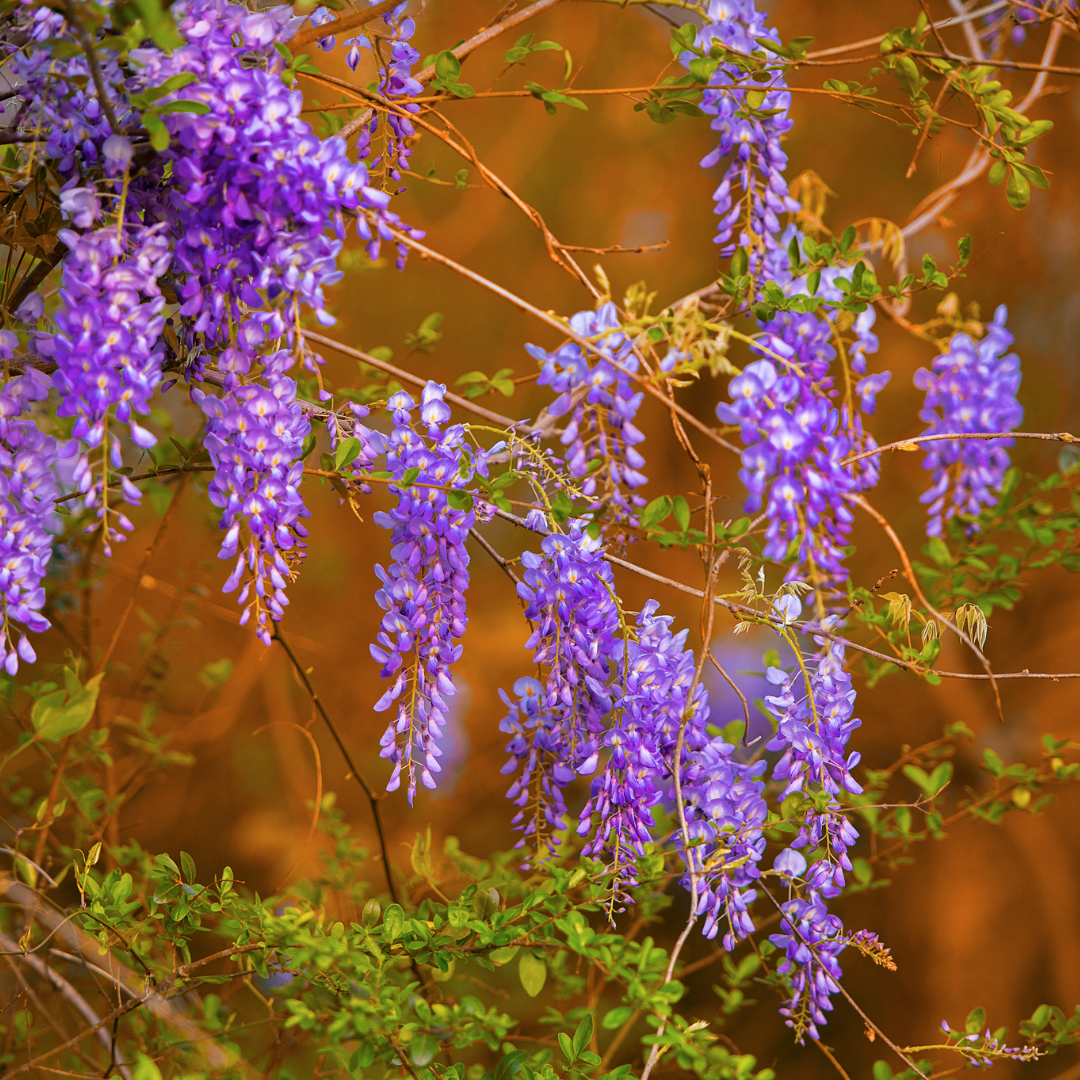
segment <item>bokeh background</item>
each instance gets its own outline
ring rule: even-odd
[[[109,564],[95,560],[89,628],[98,649],[109,639],[137,584],[136,611],[125,624],[115,656],[124,663],[106,684],[103,713],[135,718],[150,695],[161,700],[160,724],[196,763],[146,777],[120,822],[120,835],[156,851],[191,852],[204,875],[228,865],[252,888],[271,892],[299,859],[295,876],[316,871],[321,837],[307,843],[316,778],[310,746],[288,723],[310,724],[312,708],[279,648],[265,649],[237,620],[233,598],[219,595],[227,570],[216,558],[216,519],[195,476],[146,568],[139,567],[160,523],[149,504],[136,519],[136,533]],[[848,988],[900,1044],[928,1042],[943,1018],[958,1027],[972,1005],[985,1005],[991,1025],[1015,1025],[1043,1001],[1071,1010],[1080,1000],[1080,795],[1065,791],[1045,816],[1011,815],[997,828],[973,823],[956,828],[945,843],[923,845],[885,888],[840,903],[845,923],[878,931],[897,959],[894,975],[847,956]],[[616,295],[643,279],[665,305],[717,276],[710,197],[718,176],[696,165],[715,142],[706,121],[685,118],[661,127],[617,95],[548,116],[534,99],[453,102],[445,108],[487,165],[539,211],[564,243],[597,246],[670,241],[662,252],[580,257],[585,267],[601,262]],[[1008,208],[1003,189],[976,182],[910,246],[913,265],[928,251],[947,266],[964,234],[973,236],[973,265],[956,287],[963,304],[1006,305],[1025,373],[1021,392],[1027,430],[1076,430],[1080,362],[1080,80],[1056,75],[1030,115],[1056,122],[1035,153],[1053,184],[1022,213]],[[382,802],[392,855],[407,872],[410,843],[430,825],[437,853],[448,835],[476,855],[511,846],[498,691],[527,671],[526,628],[507,578],[477,549],[464,654],[455,672],[458,694],[441,788],[408,806],[400,791]],[[371,710],[384,688],[368,651],[379,620],[372,565],[388,559],[389,535],[370,520],[386,494],[365,500],[360,521],[326,483],[308,481],[310,554],[294,587],[284,629],[365,776],[380,789],[390,774],[377,749],[387,718]],[[387,345],[403,366],[450,384],[468,370],[535,372],[523,343],[555,344],[548,329],[448,270],[412,257],[403,273],[389,265],[348,273],[332,297],[338,340],[367,349]],[[901,223],[926,194],[958,171],[972,143],[952,129],[930,139],[911,179],[904,179],[915,139],[889,122],[819,96],[795,94],[789,177],[813,168],[835,192],[825,219],[832,230],[873,215]],[[1010,760],[1033,759],[1043,730],[1080,738],[1076,682],[1003,684],[1005,723],[997,721],[986,685],[947,680],[934,689],[898,672],[861,697],[855,746],[878,768],[960,718],[977,733],[977,743],[957,759],[959,779],[977,789],[982,782],[973,762],[986,745]],[[466,191],[409,178],[394,204],[403,219],[426,231],[429,244],[544,308],[567,314],[591,305],[586,292],[553,264],[534,225],[471,170]],[[643,86],[667,71],[669,26],[653,12],[568,1],[523,28],[571,50],[577,87]],[[1080,666],[1076,580],[1052,569],[1026,583],[1025,603],[992,619],[987,651],[998,670],[1069,671]],[[913,23],[921,8],[909,1],[773,0],[766,5],[785,39],[808,33],[822,49]],[[881,347],[870,368],[894,372],[871,425],[880,442],[919,432],[913,372],[932,361],[933,349],[878,317]],[[795,1048],[764,987],[761,1002],[723,1030],[736,1044],[789,1078],[836,1075],[816,1048]],[[466,38],[494,15],[495,0],[431,0],[417,5],[416,45],[425,56]],[[887,457],[875,501],[917,550],[922,528],[920,454]],[[693,491],[695,479],[661,414],[645,405],[647,495]],[[314,723],[324,783],[359,834],[374,844],[368,806],[322,724]],[[858,1017],[841,1001],[825,1036],[854,1078],[887,1052],[864,1037]],[[875,526],[858,520],[853,577],[869,586],[896,563]],[[696,635],[698,606],[689,598],[617,572],[620,587],[633,609],[652,595]],[[483,89],[499,78],[514,34],[468,59],[462,78]],[[415,171],[450,181],[466,163],[427,137],[414,150]],[[718,516],[737,517],[742,496],[732,459],[698,439],[727,499]],[[563,54],[549,51],[502,77],[499,88],[518,88],[527,77],[552,85],[562,76]],[[635,559],[694,584],[701,576],[695,555],[640,549]],[[771,637],[732,639],[730,622],[720,621],[717,640],[741,668],[755,668]],[[443,313],[442,337],[432,354],[409,353],[403,339],[434,311]],[[545,391],[525,383],[511,401],[494,394],[482,403],[517,416],[535,415]],[[692,1009],[707,1017],[717,1013],[715,965],[693,977]],[[682,390],[685,406],[708,422],[726,380]],[[1057,446],[1018,446],[1014,459],[1033,473],[1054,470]],[[1069,1051],[1021,1071],[1031,1077],[1080,1076]],[[803,70],[793,84],[819,87],[826,76],[859,78],[868,64]],[[225,658],[234,663],[230,680],[210,695],[196,677],[202,666]],[[326,352],[327,372],[337,386],[361,384],[355,361]],[[498,520],[485,531],[497,549],[516,556],[524,540]],[[370,72],[349,73],[339,51],[319,58],[326,71],[367,82]],[[970,671],[971,660],[946,642],[942,665]],[[173,410],[177,430],[191,430],[197,415],[178,401]],[[58,628],[46,652],[58,660],[71,643]],[[1080,47],[1069,37],[1058,63],[1080,65]],[[721,723],[736,713],[719,690],[714,702]],[[1036,60],[1044,37],[1036,32],[1019,55]],[[911,318],[932,318],[934,300],[918,300]],[[314,101],[337,102],[336,94],[306,85]],[[72,608],[68,631],[81,638],[80,610]],[[528,1008],[519,989],[506,979],[514,1007]],[[695,940],[690,956],[706,956],[712,946]]]

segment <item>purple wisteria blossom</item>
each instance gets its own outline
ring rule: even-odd
[[[541,363],[540,385],[549,385],[559,395],[547,410],[555,418],[570,414],[560,441],[567,447],[565,462],[568,474],[581,481],[581,490],[599,507],[609,504],[616,522],[634,524],[645,500],[634,492],[648,481],[640,471],[646,462],[636,447],[645,439],[633,422],[644,395],[631,385],[640,365],[629,338],[621,329],[616,306],[608,301],[594,311],[579,312],[569,320],[574,334],[595,343],[595,353],[571,341],[550,353],[536,346],[526,345],[528,352]]]
[[[776,858],[773,870],[798,885],[800,894],[782,904],[781,932],[770,938],[785,954],[778,971],[791,975],[792,995],[780,1010],[801,1041],[805,1034],[817,1039],[842,974],[837,957],[851,940],[839,918],[829,913],[825,901],[840,894],[852,865],[848,852],[859,836],[837,798],[842,790],[855,795],[863,790],[851,774],[861,758],[857,752],[847,753],[848,738],[861,721],[853,717],[855,694],[849,674],[843,669],[844,647],[819,637],[822,654],[806,661],[809,687],[801,665],[792,672],[770,667],[765,676],[778,690],[764,699],[766,707],[777,719],[777,732],[766,748],[782,755],[773,767],[773,778],[785,785],[780,796],[820,793],[818,803],[807,810],[793,844]],[[809,863],[807,853],[818,852],[815,862]]]
[[[795,558],[787,578],[807,577],[816,587],[842,581],[847,577],[843,548],[853,518],[843,496],[859,491],[862,485],[856,475],[842,462],[853,450],[852,438],[842,423],[841,412],[815,390],[812,380],[821,364],[821,353],[809,348],[797,353],[788,340],[797,347],[804,344],[798,333],[800,324],[821,325],[810,315],[784,320],[787,341],[774,335],[769,338],[769,351],[789,361],[789,368],[782,374],[772,360],[759,360],[747,366],[729,385],[732,404],[719,404],[716,414],[725,422],[739,424],[744,445],[740,477],[749,493],[744,507],[753,514],[764,509],[768,519],[764,556],[784,562],[793,544]],[[816,345],[831,348],[821,340]]]
[[[766,358],[753,363],[728,385],[732,403],[720,403],[716,413],[722,421],[739,425],[744,445],[740,477],[750,493],[744,507],[753,514],[764,509],[768,519],[765,556],[784,562],[793,543],[797,545],[788,578],[805,577],[816,585],[836,585],[847,578],[843,551],[853,519],[845,498],[876,485],[879,474],[878,458],[869,456],[851,466],[842,464],[847,457],[878,445],[864,429],[860,413],[874,413],[877,395],[891,379],[891,372],[866,374],[867,356],[878,350],[872,307],[854,316],[851,340],[839,335],[830,321],[844,296],[835,281],[850,270],[830,266],[821,272],[815,294],[825,301],[819,313],[778,310],[762,327],[752,350]],[[785,246],[769,263],[770,271],[787,296],[807,295],[807,279],[791,273]],[[837,378],[845,387],[854,382],[854,394],[837,403]],[[802,234],[790,226],[783,234],[784,243],[801,242]]]
[[[124,514],[110,505],[109,472],[123,466],[118,428],[127,429],[134,443],[143,449],[154,445],[157,439],[135,419],[149,412],[151,396],[161,380],[165,299],[157,283],[171,261],[168,242],[161,226],[125,230],[107,226],[82,234],[62,229],[58,238],[72,250],[64,262],[56,334],[37,334],[37,351],[56,360],[58,368],[52,379],[60,397],[57,415],[77,417],[72,433],[82,448],[73,478],[86,508],[93,509],[102,529],[105,553],[132,526]],[[121,479],[122,498],[135,506],[142,499],[139,490],[123,475]],[[91,462],[91,451],[101,447],[100,468]]]
[[[681,757],[684,768],[692,753],[709,742],[705,730],[709,714],[707,693],[702,685],[696,684],[688,700],[695,670],[693,652],[684,649],[687,631],[671,634],[671,616],[657,616],[658,602],[649,600],[637,618],[634,636],[630,639],[609,687],[615,698],[611,721],[601,741],[609,756],[601,773],[593,780],[590,796],[581,812],[577,831],[584,836],[597,827],[582,853],[609,860],[618,884],[637,885],[633,864],[644,852],[644,845],[653,840],[652,808],[661,801],[672,782],[675,746],[685,717],[684,744]]]
[[[513,736],[506,749],[511,756],[503,772],[521,771],[507,795],[521,809],[513,823],[525,833],[518,847],[530,842],[541,855],[551,833],[564,827],[565,804],[560,791],[578,774],[589,776],[597,769],[605,719],[611,710],[610,665],[623,655],[624,646],[610,565],[602,558],[600,541],[589,538],[582,521],[573,520],[566,534],[551,534],[542,541],[540,554],[525,551],[521,560],[526,570],[518,591],[534,630],[527,643],[540,672],[540,690],[521,681],[514,686],[519,700],[499,727]]]
[[[469,556],[465,541],[475,521],[474,511],[453,506],[449,489],[465,488],[475,469],[486,472],[483,456],[471,459],[462,425],[447,425],[451,414],[443,399],[445,386],[429,382],[422,393],[418,428],[413,422],[414,398],[402,391],[392,396],[387,407],[393,411],[393,430],[387,443],[386,466],[397,483],[390,488],[399,500],[394,510],[375,514],[375,522],[392,531],[392,563],[388,571],[375,566],[382,585],[375,598],[385,612],[372,654],[383,666],[381,675],[395,680],[374,708],[380,712],[397,703],[397,713],[383,737],[381,754],[395,766],[387,790],[397,790],[405,773],[409,802],[415,798],[417,773],[424,787],[435,788],[434,774],[440,772],[438,740],[448,712],[447,698],[456,693],[449,671],[463,651],[459,641],[466,628],[465,594],[469,583]],[[408,472],[412,482],[401,483]]]
[[[737,246],[750,250],[756,267],[762,254],[776,246],[776,235],[780,230],[779,214],[799,210],[799,204],[788,193],[784,172],[788,159],[781,146],[782,137],[793,126],[788,114],[792,100],[782,73],[776,70],[753,93],[765,93],[756,108],[751,106],[745,86],[747,75],[735,64],[722,58],[711,76],[701,102],[702,110],[714,117],[710,126],[722,136],[719,145],[700,162],[707,169],[727,159],[724,176],[714,194],[715,210],[720,219],[715,240],[724,256],[732,254]],[[777,30],[766,26],[766,15],[757,11],[753,0],[709,0],[707,7],[708,22],[698,30],[697,43],[708,55],[714,44],[743,55],[762,51],[755,39],[766,38],[781,43]],[[695,57],[688,52],[681,58],[688,66]]]
[[[1015,338],[1005,327],[1007,309],[1000,305],[979,343],[963,332],[953,336],[946,352],[934,359],[931,371],[920,369],[915,376],[915,385],[927,393],[920,418],[930,425],[922,434],[1013,431],[1022,421],[1023,409],[1016,397],[1021,379],[1019,356],[1007,351]],[[984,506],[995,504],[1010,460],[1008,450],[1013,444],[1013,439],[944,440],[925,444],[927,451],[922,467],[932,471],[933,485],[919,500],[929,505],[928,536],[940,536],[945,522],[958,514],[978,516]],[[979,531],[976,521],[965,524],[969,536]]]
[[[391,100],[419,95],[425,89],[411,74],[412,68],[420,59],[420,54],[409,42],[415,31],[414,20],[405,16],[406,6],[404,2],[382,16],[386,30],[378,34],[372,31],[346,40],[344,45],[349,47],[345,62],[355,71],[363,49],[371,50],[380,64],[378,90],[385,97]],[[400,111],[378,112],[361,131],[357,144],[358,156],[366,160],[371,154],[373,138],[385,123],[385,140],[382,153],[369,162],[369,168],[374,172],[384,165],[391,181],[400,182],[402,170],[407,169],[412,151],[408,141],[417,133],[407,114],[419,112],[420,105],[407,103],[400,106]],[[379,0],[367,0],[372,7]]]
[[[24,417],[33,403],[47,397],[48,379],[31,368],[21,377],[10,380],[0,391],[0,597],[3,613],[0,629],[0,664],[10,676],[17,672],[20,658],[31,664],[37,657],[24,631],[43,632],[51,625],[40,613],[45,601],[43,582],[52,552],[52,532],[57,529],[55,463],[58,450],[54,439],[40,432],[33,418]],[[9,331],[0,331],[0,358],[11,359],[18,339]]]
[[[284,62],[273,46],[291,35],[288,8],[274,8],[257,13],[217,0],[191,0],[177,6],[178,27],[189,43],[167,55],[156,50],[136,50],[142,81],[152,87],[172,77],[196,75],[196,80],[160,100],[187,99],[207,106],[206,114],[179,112],[166,115],[173,145],[163,158],[172,162],[174,188],[169,208],[175,237],[175,271],[183,276],[181,313],[208,344],[250,356],[265,340],[282,338],[293,345],[300,303],[310,307],[324,325],[335,321],[325,310],[324,289],[341,278],[335,262],[345,233],[344,211],[357,211],[357,228],[373,256],[397,218],[386,211],[389,196],[368,187],[366,167],[349,161],[343,139],[318,140],[301,116],[302,94],[281,81]],[[243,359],[232,359],[233,369],[242,370]],[[374,215],[374,227],[364,212]]]
[[[102,163],[102,147],[113,133],[95,90],[85,55],[79,50],[60,59],[57,55],[53,43],[58,40],[75,41],[61,13],[46,7],[35,7],[26,12],[25,32],[30,40],[21,48],[11,47],[9,80],[19,91],[14,117],[7,122],[14,126],[30,125],[45,134],[44,156],[52,160],[59,174],[65,178],[74,178]],[[97,56],[102,77],[107,86],[124,85],[125,77],[112,50],[100,47]],[[120,93],[110,102],[120,124],[127,123],[131,115],[131,108]]]
[[[222,591],[230,592],[241,586],[238,601],[244,608],[240,624],[246,624],[254,613],[256,634],[268,646],[271,641],[271,621],[280,621],[288,601],[284,591],[301,556],[307,532],[299,519],[309,516],[298,491],[303,472],[301,449],[311,426],[295,399],[296,381],[277,373],[271,372],[266,385],[255,383],[241,384],[235,374],[226,375],[224,396],[218,397],[193,389],[192,397],[208,416],[204,443],[216,470],[209,486],[210,501],[223,510],[220,526],[226,532],[218,557],[237,561]]]

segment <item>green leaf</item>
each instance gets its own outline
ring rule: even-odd
[[[981,1034],[985,1027],[986,1020],[985,1015],[985,1010],[981,1007],[976,1007],[971,1010],[966,1019],[965,1024],[966,1033],[971,1034]]]
[[[924,770],[912,764],[904,766],[902,771],[906,777],[910,780],[929,798],[934,792],[930,784],[930,778]]]
[[[494,1071],[494,1080],[510,1080],[521,1072],[521,1068],[530,1055],[528,1051],[522,1050],[515,1050],[507,1054],[498,1062]]]
[[[690,523],[690,510],[686,499],[681,495],[674,498],[672,508],[675,521],[681,530],[685,532],[688,528]]]
[[[405,472],[398,483],[401,488],[408,488],[416,481],[419,476],[421,471],[419,467],[412,467]]]
[[[180,858],[183,875],[188,884],[195,884],[197,877],[196,865],[193,858],[188,852],[181,851]]]
[[[530,997],[537,997],[545,985],[547,974],[547,966],[544,960],[536,958],[531,950],[525,949],[522,953],[518,966],[519,977],[523,988]]]
[[[899,83],[907,95],[914,100],[920,99],[925,95],[923,90],[928,80],[921,75],[917,63],[909,56],[901,56],[896,59],[893,70]]]
[[[170,139],[169,133],[165,124],[157,114],[152,112],[146,112],[142,118],[143,124],[150,135],[151,144],[156,151],[163,152],[168,148]]]
[[[341,441],[336,448],[334,462],[335,471],[340,471],[358,457],[363,449],[360,441],[353,436]]]
[[[410,1054],[415,1065],[419,1067],[427,1066],[433,1060],[439,1049],[439,1041],[436,1036],[428,1032],[417,1032],[409,1044]]]
[[[184,113],[203,115],[209,113],[210,108],[206,103],[193,100],[181,99],[154,107],[154,111],[159,114]]]
[[[1012,168],[1009,173],[1009,177],[1006,189],[1007,200],[1014,209],[1021,210],[1027,206],[1030,200],[1030,184],[1027,178],[1022,174],[1018,168]]]
[[[639,519],[641,527],[646,528],[665,520],[670,513],[673,505],[672,500],[666,495],[653,500],[646,506]]]
[[[927,548],[929,555],[939,566],[946,567],[952,566],[954,561],[951,553],[946,543],[939,537],[932,537],[928,543]]]
[[[575,1053],[575,1057],[581,1054],[588,1046],[592,1037],[593,1029],[593,1020],[591,1014],[586,1014],[579,1023],[573,1039],[573,1046]]]
[[[999,185],[1005,181],[1008,171],[1008,166],[1004,159],[998,159],[993,162],[990,167],[987,175],[988,183],[994,186]]]
[[[453,508],[460,511],[467,512],[472,509],[474,502],[473,496],[467,491],[460,489],[452,489],[447,496],[447,502]]]
[[[607,1030],[612,1030],[621,1026],[629,1019],[633,1012],[632,1006],[619,1006],[607,1012],[600,1025]]]
[[[183,43],[176,29],[175,23],[169,8],[158,0],[131,0],[139,14],[146,32],[161,49],[170,50],[180,47]]]
[[[461,65],[459,60],[450,50],[445,50],[438,55],[435,61],[434,66],[437,78],[447,84],[456,83],[461,73]]]
[[[31,711],[31,722],[38,740],[57,742],[82,730],[89,722],[96,706],[103,673],[94,676],[84,686],[71,668],[64,668],[66,689],[54,691],[37,699]]]
[[[392,904],[387,907],[383,920],[384,932],[387,941],[392,942],[396,940],[404,927],[405,919],[404,913],[400,905]]]

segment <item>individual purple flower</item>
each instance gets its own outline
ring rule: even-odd
[[[396,483],[390,487],[398,500],[395,509],[375,514],[375,522],[392,531],[392,562],[388,570],[375,566],[382,585],[375,598],[385,613],[371,655],[383,666],[381,676],[395,680],[375,706],[378,712],[397,704],[397,712],[381,740],[382,754],[395,766],[386,790],[397,790],[404,772],[410,805],[415,797],[417,773],[424,787],[435,788],[441,753],[438,743],[449,709],[446,699],[456,693],[449,669],[462,655],[459,641],[466,628],[465,594],[469,583],[469,557],[466,540],[475,520],[472,510],[454,504],[451,494],[465,487],[476,468],[486,473],[483,456],[472,457],[462,425],[448,425],[450,411],[443,399],[446,387],[429,381],[421,396],[419,422],[413,420],[414,398],[402,391],[392,396],[387,405],[395,424],[387,442],[386,465]]]
[[[637,447],[645,438],[633,422],[644,395],[631,385],[640,365],[629,337],[621,330],[616,306],[609,301],[596,310],[579,312],[570,319],[571,328],[577,336],[594,342],[595,352],[570,341],[550,354],[537,346],[527,345],[529,353],[542,364],[539,385],[549,385],[559,396],[546,409],[554,417],[570,415],[560,440],[567,447],[565,461],[568,473],[579,481],[583,495],[595,499],[593,509],[609,505],[615,522],[633,525],[645,500],[634,492],[648,481],[641,471],[645,463]]]
[[[1016,354],[1006,352],[1015,339],[1005,327],[1007,309],[999,305],[980,342],[963,333],[955,334],[945,352],[933,360],[932,371],[921,369],[915,374],[915,385],[927,393],[920,418],[930,425],[921,435],[1012,431],[1022,422],[1023,410],[1016,397],[1021,380],[1020,361]],[[1008,450],[1013,444],[1012,438],[945,440],[927,443],[923,467],[932,471],[933,486],[919,498],[929,509],[928,536],[941,536],[945,522],[958,514],[977,517],[985,506],[995,504],[1010,461]],[[978,531],[978,524],[970,520],[965,527],[969,536]]]

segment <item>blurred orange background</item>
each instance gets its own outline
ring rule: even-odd
[[[191,851],[204,875],[228,864],[252,888],[271,892],[299,857],[298,876],[317,871],[319,836],[305,848],[317,778],[310,746],[284,722],[308,725],[312,707],[279,648],[266,649],[236,623],[234,599],[218,594],[228,570],[216,558],[216,516],[196,475],[148,567],[136,605],[160,626],[180,618],[141,659],[147,619],[128,619],[116,655],[133,669],[109,677],[103,713],[136,716],[151,687],[162,696],[162,724],[198,762],[154,777],[124,812],[121,833],[154,851]],[[846,955],[847,987],[899,1043],[931,1042],[942,1018],[959,1027],[971,1006],[985,1005],[990,1024],[1015,1026],[1044,1000],[1072,1011],[1080,996],[1080,796],[1065,790],[1044,817],[1012,815],[999,827],[965,824],[942,843],[921,845],[890,887],[839,903],[848,926],[872,928],[892,949],[900,970],[893,975]],[[711,194],[719,176],[696,165],[716,141],[704,119],[655,125],[624,96],[588,98],[588,112],[562,108],[552,117],[533,99],[452,102],[444,108],[489,167],[538,210],[564,243],[594,246],[671,241],[665,250],[641,255],[580,256],[585,268],[601,262],[617,297],[640,279],[658,293],[657,309],[717,276]],[[1057,124],[1035,152],[1053,185],[1021,213],[1009,208],[1002,190],[978,181],[910,245],[913,266],[927,251],[948,266],[963,234],[973,237],[973,265],[955,286],[963,303],[978,302],[986,318],[1004,302],[1022,361],[1027,431],[1078,430],[1076,383],[1080,377],[1080,177],[1080,82],[1055,75],[1031,115]],[[325,482],[308,480],[311,544],[283,627],[365,776],[380,789],[390,773],[377,748],[387,717],[371,710],[384,688],[368,650],[379,621],[373,563],[388,561],[389,535],[370,521],[386,493],[367,498],[360,522]],[[438,792],[420,794],[410,810],[401,791],[382,802],[393,856],[408,874],[410,844],[430,823],[437,853],[449,834],[475,855],[512,846],[498,691],[528,671],[527,631],[509,581],[481,550],[475,549],[466,648],[457,670],[456,765]],[[337,339],[366,349],[390,345],[397,363],[450,384],[467,370],[535,372],[523,343],[556,344],[553,333],[491,294],[438,266],[411,256],[404,271],[350,272],[332,297]],[[931,138],[906,181],[915,138],[886,121],[820,96],[795,94],[788,177],[813,168],[836,193],[825,219],[834,231],[870,215],[902,223],[925,195],[958,172],[972,143],[953,128]],[[965,720],[979,741],[956,760],[959,781],[979,788],[978,753],[991,745],[1008,761],[1035,757],[1041,731],[1080,738],[1076,682],[1003,683],[1006,723],[997,721],[986,685],[946,680],[936,688],[897,672],[858,699],[863,726],[853,741],[872,768],[894,761],[901,746],[936,738],[949,720]],[[548,258],[540,233],[510,201],[483,185],[472,168],[467,191],[410,178],[393,206],[434,247],[537,304],[564,315],[591,305],[587,293]],[[669,27],[653,13],[604,3],[566,2],[522,28],[571,50],[577,87],[643,86],[667,71]],[[1080,663],[1076,581],[1060,570],[1033,577],[1017,610],[993,614],[987,653],[999,670],[1069,671]],[[813,34],[818,49],[873,36],[917,18],[918,3],[785,2],[767,3],[783,38]],[[921,430],[912,375],[934,352],[878,315],[881,349],[870,368],[894,372],[870,426],[881,443]],[[760,1003],[723,1030],[742,1049],[790,1078],[836,1075],[816,1048],[794,1048],[764,987]],[[110,637],[160,520],[146,507],[134,535],[94,587],[92,634],[97,648]],[[887,456],[874,499],[914,551],[923,541],[921,454]],[[417,17],[416,45],[424,56],[457,43],[494,16],[495,0],[429,0]],[[693,491],[696,481],[661,412],[645,406],[647,497]],[[324,781],[359,834],[375,846],[366,802],[321,723],[313,723]],[[840,1000],[824,1038],[855,1078],[886,1051],[865,1039],[858,1017]],[[895,555],[873,523],[858,520],[853,580],[868,587],[895,565]],[[693,599],[616,572],[631,609],[652,595],[696,638],[698,611]],[[726,498],[718,517],[738,517],[743,496],[733,459],[698,439]],[[515,32],[467,60],[462,79],[485,89],[500,75]],[[696,556],[640,547],[635,560],[697,586],[701,575]],[[426,137],[414,147],[414,170],[448,180],[468,164]],[[500,89],[560,79],[564,56],[549,51],[501,78]],[[403,338],[432,312],[443,312],[442,338],[432,355],[407,354]],[[516,416],[535,415],[547,393],[528,383],[509,401],[495,394],[481,403]],[[1068,1051],[1032,1066],[1000,1065],[996,1076],[1056,1077],[1080,1056]],[[727,379],[682,391],[682,403],[709,423]],[[692,981],[691,1012],[716,1015],[716,968],[705,968]],[[1013,460],[1036,474],[1054,470],[1058,447],[1031,443],[1017,446]],[[195,674],[225,656],[236,665],[229,681],[209,698]],[[819,88],[824,77],[859,78],[864,65],[802,69],[793,85]],[[498,550],[516,556],[526,541],[498,520],[484,531]],[[325,352],[333,385],[360,385],[354,361]],[[370,72],[349,73],[340,48],[317,59],[328,72],[366,82]],[[973,671],[970,658],[946,642],[941,666]],[[930,319],[937,298],[918,297],[911,318]],[[1080,47],[1067,38],[1057,63],[1080,64]],[[1036,60],[1044,35],[1035,33],[1019,55]],[[514,1008],[529,1009],[518,987],[506,983]],[[731,644],[731,623],[720,621],[717,642]],[[54,631],[50,660],[70,644]],[[338,100],[331,92],[304,87],[325,104]],[[690,958],[712,948],[695,940]]]

